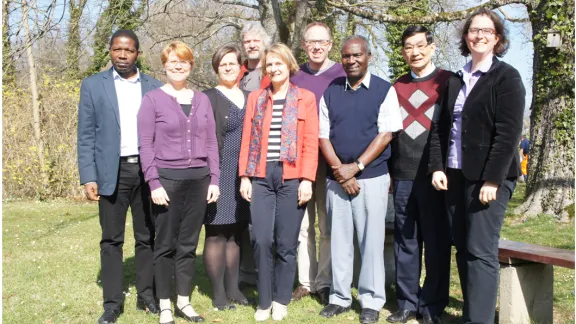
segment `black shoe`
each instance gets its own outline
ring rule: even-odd
[[[366,308],[363,308],[360,314],[360,323],[365,324],[369,324],[378,322],[379,318],[379,312],[375,310]]]
[[[424,324],[441,324],[440,318],[436,316],[433,317],[429,314],[424,314],[422,319]]]
[[[317,291],[317,297],[319,301],[322,305],[328,305],[329,303],[330,289],[328,286]]]
[[[138,297],[137,300],[136,309],[138,310],[142,310],[148,313],[158,314],[160,311],[159,306],[156,302],[155,300],[149,300],[147,301]]]
[[[411,311],[407,309],[399,309],[399,310],[392,314],[386,318],[386,321],[390,323],[406,323],[408,320],[416,317],[416,313],[415,311]]]
[[[231,303],[228,304],[219,306],[217,305],[213,305],[215,309],[215,310],[220,311],[231,310],[235,310],[237,309],[235,305]]]
[[[250,306],[250,303],[248,299],[237,300],[235,299],[230,299],[230,302],[236,304],[243,306]]]
[[[118,317],[118,312],[114,310],[110,309],[105,309],[104,313],[103,314],[98,320],[98,324],[115,324]]]
[[[192,307],[190,304],[188,304],[181,308],[175,307],[175,315],[183,318],[189,321],[194,322],[203,322],[205,321],[204,317],[200,316],[188,316],[181,310],[189,306]]]
[[[338,305],[332,304],[328,304],[327,306],[323,308],[319,315],[323,317],[328,318],[335,316],[348,311],[350,310],[350,307],[343,307]]]
[[[166,311],[170,311],[172,314],[172,310],[169,308],[165,308],[167,309],[164,309],[160,311],[159,310],[159,315],[162,312]],[[159,322],[161,324],[175,324],[175,322],[173,319],[172,321],[163,323]]]

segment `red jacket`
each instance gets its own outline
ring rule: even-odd
[[[240,82],[245,75],[249,72],[249,70],[247,66],[247,60],[241,65],[241,69],[237,79],[237,85],[240,85]],[[260,89],[263,89],[267,87],[270,83],[271,82],[269,78],[266,74],[263,74],[263,76],[260,83]]]
[[[298,151],[295,165],[283,164],[283,179],[306,179],[315,182],[318,163],[318,143],[319,127],[318,114],[315,95],[311,92],[302,88],[298,88],[298,118],[297,133],[298,137],[297,146]],[[242,135],[241,146],[239,157],[239,176],[247,176],[246,171],[248,160],[250,141],[254,112],[257,100],[260,95],[264,90],[254,90],[248,97]],[[267,108],[264,113],[264,119],[262,127],[262,136],[259,166],[259,172],[255,177],[266,177],[266,161],[269,131],[272,117],[272,107],[273,101],[270,95],[267,104]]]

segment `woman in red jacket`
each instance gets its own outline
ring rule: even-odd
[[[273,320],[282,320],[287,314],[287,305],[290,301],[296,268],[296,254],[299,230],[306,206],[312,195],[312,183],[315,178],[318,160],[318,116],[315,95],[311,92],[297,87],[290,83],[290,79],[298,70],[298,65],[289,48],[283,44],[274,44],[264,52],[261,65],[271,80],[271,85],[264,89],[254,91],[249,95],[246,108],[239,162],[239,174],[241,178],[240,192],[243,198],[251,202],[252,241],[255,263],[258,270],[258,283],[259,305],[255,315],[255,321],[265,321],[272,314]],[[276,255],[273,255],[273,246],[276,242]]]

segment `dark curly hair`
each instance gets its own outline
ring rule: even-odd
[[[494,24],[496,36],[498,36],[499,40],[497,44],[494,47],[493,53],[498,57],[501,57],[505,55],[509,47],[508,32],[504,24],[504,22],[499,15],[487,8],[482,7],[482,8],[477,9],[468,16],[461,31],[461,37],[459,47],[462,55],[466,56],[470,55],[470,51],[467,45],[465,37],[467,34],[470,27],[472,21],[474,17],[481,15],[486,16],[492,20]]]

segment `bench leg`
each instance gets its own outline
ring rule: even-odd
[[[500,273],[500,293],[499,324],[514,324],[535,323],[544,324],[553,323],[553,266],[544,264],[532,263],[512,266],[502,266]]]

